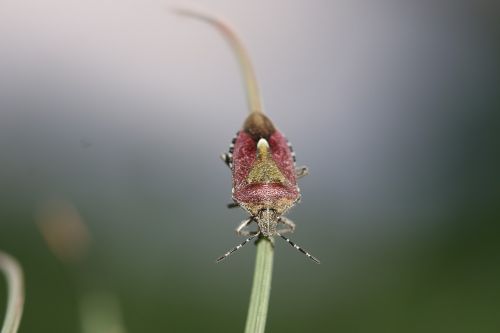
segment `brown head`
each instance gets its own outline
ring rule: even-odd
[[[252,112],[246,119],[243,126],[243,130],[247,133],[256,141],[262,138],[268,139],[276,130],[271,120],[267,116],[260,112]]]

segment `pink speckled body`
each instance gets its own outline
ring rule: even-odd
[[[275,163],[285,178],[285,182],[248,183],[248,175],[256,160],[257,152],[257,141],[245,131],[240,131],[236,139],[234,147],[232,173],[233,175],[233,199],[249,212],[254,213],[259,209],[266,207],[274,208],[281,214],[291,207],[298,199],[300,195],[296,180],[295,171],[295,167],[291,151],[288,145],[286,138],[277,130],[269,136],[268,141],[272,158]]]

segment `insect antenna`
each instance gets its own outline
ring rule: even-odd
[[[241,248],[249,242],[256,237],[260,235],[260,232],[257,232],[257,233],[251,236],[244,241],[240,244],[233,248],[229,251],[220,257],[216,259],[216,261],[217,263],[223,260],[229,256],[233,253]]]
[[[292,241],[286,237],[278,233],[276,234],[282,238],[293,247],[305,255],[312,260],[318,264],[320,264],[320,261],[315,257],[310,254],[302,248]]]

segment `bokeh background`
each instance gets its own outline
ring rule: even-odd
[[[171,2],[160,0],[4,0],[0,2],[0,248],[17,257],[26,271],[27,297],[21,332],[241,332],[244,327],[254,264],[254,246],[247,246],[221,265],[213,260],[241,240],[232,231],[246,215],[240,210],[227,210],[224,205],[230,201],[230,172],[218,158],[241,125],[247,111],[239,71],[232,54],[220,34],[208,25],[169,13]],[[345,1],[244,1],[216,0],[175,4],[201,6],[234,24],[252,54],[268,114],[294,145],[299,164],[308,164],[312,174],[300,181],[304,200],[289,215],[298,225],[293,239],[322,260],[322,265],[315,265],[277,239],[268,332],[500,332],[500,165],[499,161],[500,55],[500,9],[497,1]],[[0,313],[4,313],[5,287],[0,278]]]

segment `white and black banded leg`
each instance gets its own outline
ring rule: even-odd
[[[244,241],[240,244],[235,247],[234,248],[227,252],[216,260],[217,263],[223,260],[229,256],[233,253],[241,248],[253,239],[259,235],[260,235],[260,232],[259,232],[254,235],[251,236]]]
[[[231,168],[232,166],[232,154],[230,153],[222,153],[220,156],[221,160],[229,167]]]
[[[293,247],[304,254],[309,258],[318,264],[320,264],[320,261],[315,257],[310,254],[305,250],[286,237],[278,233],[275,233],[282,238]]]
[[[241,236],[247,236],[256,234],[259,231],[254,231],[244,230],[250,223],[254,222],[254,220],[253,218],[249,218],[249,219],[242,221],[240,225],[235,229],[236,233]]]
[[[281,217],[278,219],[278,223],[281,223],[285,225],[285,228],[277,230],[278,233],[280,234],[289,233],[293,233],[296,227],[295,223],[289,219],[285,217]]]
[[[309,170],[307,166],[300,166],[295,168],[295,174],[297,179],[299,179],[309,174]]]
[[[239,132],[237,132],[235,136],[233,138],[229,147],[229,149],[228,153],[224,153],[220,155],[221,158],[226,165],[228,165],[228,167],[232,168],[232,155],[234,151],[234,146],[237,139],[237,137],[239,134]]]

